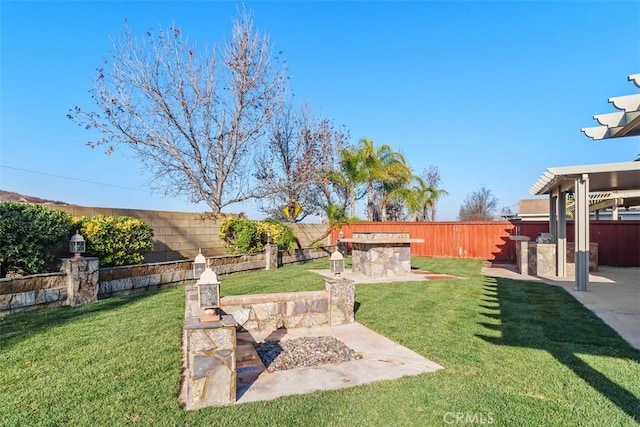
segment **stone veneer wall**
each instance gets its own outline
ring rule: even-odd
[[[175,261],[128,266],[99,268],[98,273],[97,299],[103,299],[115,296],[156,289],[193,280],[192,273],[193,260]],[[0,315],[41,308],[61,306],[67,304],[68,297],[67,288],[67,276],[65,272],[0,279]],[[231,255],[206,257],[218,275],[222,275],[265,268],[265,253],[250,255]],[[296,255],[286,256],[279,255],[279,265],[300,262],[328,257],[333,247],[326,248],[308,248],[296,251]]]
[[[7,278],[0,278],[0,314],[6,314],[41,308],[54,307],[65,305],[67,300],[67,288],[66,275],[63,271],[58,273],[40,274],[23,277]]]
[[[377,232],[373,233],[365,232],[354,232],[352,240],[352,268],[353,272],[363,274],[370,277],[387,276],[395,276],[408,274],[411,270],[411,252],[408,232]],[[407,242],[400,242],[405,239]]]
[[[236,296],[226,296],[220,299],[221,310],[232,317],[241,329],[248,331],[272,331],[282,328],[311,327],[326,325],[336,325],[354,322],[354,307],[355,299],[353,281],[346,279],[336,279],[324,278],[324,291],[313,291],[290,293],[259,294]]]
[[[260,294],[237,296],[228,296],[222,297],[220,302],[222,311],[232,317],[242,329],[249,331],[273,331],[281,328],[310,327],[329,323],[327,294],[323,291],[311,291],[309,292]]]
[[[539,243],[528,241],[518,241],[516,247],[516,255],[518,271],[522,274],[544,276],[556,276],[556,243]],[[566,257],[567,267],[566,272],[570,275],[575,274],[575,242],[567,242],[566,253]],[[598,243],[590,243],[589,258],[589,271],[598,271]]]

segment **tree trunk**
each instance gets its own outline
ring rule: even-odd
[[[374,199],[374,194],[373,183],[369,181],[368,186],[367,194],[368,198],[367,209],[367,217],[368,221],[373,221]]]
[[[351,214],[351,218],[355,218],[356,214],[356,209],[355,202],[356,204],[355,197],[355,191],[356,190],[352,189],[350,190],[350,194]]]

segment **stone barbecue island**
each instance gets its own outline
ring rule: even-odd
[[[403,276],[411,273],[411,262],[410,243],[423,243],[425,239],[409,239],[409,232],[354,232],[351,238],[343,238],[339,241],[352,244],[352,272],[372,277],[383,276]]]

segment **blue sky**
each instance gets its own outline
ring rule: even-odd
[[[615,111],[608,98],[637,92],[626,76],[640,72],[640,1],[557,2],[369,1],[246,2],[259,29],[268,32],[275,50],[284,52],[296,99],[349,129],[354,144],[363,136],[403,152],[416,174],[433,164],[441,170],[443,188],[451,194],[439,203],[438,220],[454,220],[466,196],[485,185],[499,199],[499,206],[517,207],[519,199],[531,197],[527,190],[547,167],[630,161],[640,154],[640,137],[594,142],[579,130],[597,124],[591,116]],[[72,106],[93,107],[88,92],[95,69],[110,52],[110,37],[121,34],[125,17],[135,34],[174,23],[199,44],[215,44],[228,37],[239,2],[103,1],[46,2],[0,1],[1,46],[0,69],[0,189],[81,205],[185,211],[207,211],[207,206],[148,192],[145,171],[124,151],[118,150],[110,156],[84,145],[90,135],[65,117]],[[226,212],[244,211],[254,218],[262,217],[251,205],[233,205]]]

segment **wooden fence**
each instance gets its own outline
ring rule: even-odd
[[[549,231],[549,222],[495,221],[489,222],[360,222],[340,227],[346,237],[351,237],[353,232],[388,232],[399,231],[408,232],[411,238],[425,239],[424,243],[411,243],[411,255],[420,256],[468,258],[476,258],[499,262],[515,262],[515,242],[508,238],[512,235],[522,235],[534,240],[540,233]],[[640,221],[590,221],[590,241],[598,243],[599,265],[627,267],[640,266]],[[573,221],[567,221],[567,241],[574,242],[574,228]],[[337,241],[340,228],[332,232],[332,242]]]

